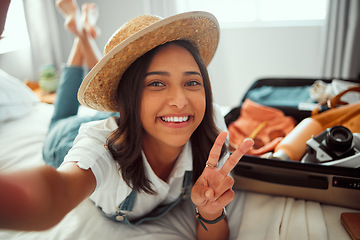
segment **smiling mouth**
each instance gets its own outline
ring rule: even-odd
[[[181,117],[161,117],[161,120],[168,123],[178,123],[187,122],[189,120],[189,116],[185,116]]]

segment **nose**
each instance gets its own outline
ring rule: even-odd
[[[174,87],[169,93],[168,99],[168,103],[170,106],[174,106],[178,108],[179,109],[183,109],[188,103],[188,99],[186,95],[185,90],[180,87]]]

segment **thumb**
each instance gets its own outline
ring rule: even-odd
[[[201,206],[205,205],[208,201],[214,197],[214,192],[211,188],[201,187],[196,187],[198,188],[193,188],[192,195],[191,197],[193,202],[196,206]]]
[[[205,188],[204,193],[204,197],[207,201],[208,200],[214,197],[214,191],[210,188]]]

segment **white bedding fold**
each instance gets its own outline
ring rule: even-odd
[[[246,197],[245,203],[243,211],[243,216],[240,227],[240,232],[237,240],[264,240],[266,239],[279,240],[279,233],[283,216],[284,209],[286,205],[286,199],[283,197],[274,197],[274,196],[258,194],[247,192]]]
[[[238,240],[298,240],[336,240],[351,240],[346,231],[342,226],[340,220],[340,216],[342,212],[351,211],[355,210],[333,206],[324,205],[317,202],[302,200],[286,197],[266,195],[257,193],[247,192],[243,213],[243,218],[241,222]]]
[[[281,223],[280,239],[283,240],[290,239],[313,240],[324,240],[328,239],[327,235],[327,231],[326,227],[325,222],[320,204],[315,202],[300,200],[296,200],[292,198],[286,198],[286,203],[284,211],[284,216]]]

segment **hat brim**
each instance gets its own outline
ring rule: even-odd
[[[206,65],[208,65],[213,57],[217,48],[219,40],[219,25],[215,17],[210,13],[197,11],[195,12],[189,12],[176,15],[160,20],[128,37],[113,48],[94,66],[84,79],[78,91],[78,99],[81,104],[93,109],[101,111],[117,112],[118,110],[116,95],[117,87],[122,75],[131,64],[138,58],[152,49],[167,42],[178,40],[187,40],[195,44]]]

